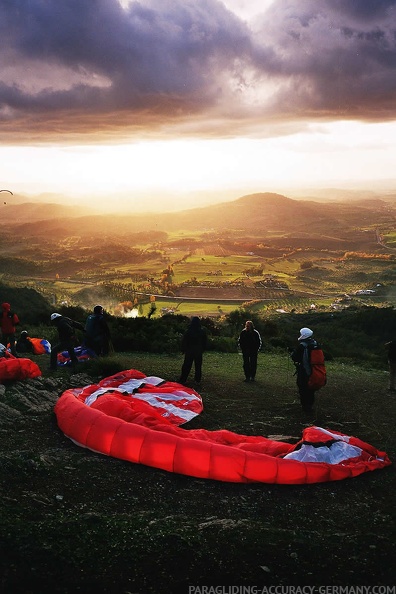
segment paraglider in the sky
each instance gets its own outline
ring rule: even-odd
[[[12,196],[13,194],[13,192],[9,190],[5,189],[1,189],[0,192],[7,192],[11,194]],[[8,203],[4,201],[3,204],[5,205]]]
[[[168,471],[200,478],[241,483],[255,482],[285,484],[306,484],[340,480],[355,477],[365,472],[383,468],[392,464],[387,454],[357,438],[319,427],[308,427],[303,432],[302,439],[295,444],[272,440],[262,436],[247,436],[226,430],[184,429],[178,426],[189,421],[202,411],[202,400],[199,394],[191,388],[153,376],[148,377],[140,371],[130,369],[101,380],[98,384],[66,390],[56,403],[55,412],[60,429],[78,445],[106,455]]]

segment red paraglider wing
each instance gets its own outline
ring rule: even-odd
[[[40,368],[35,362],[27,358],[17,358],[11,357],[9,358],[0,358],[0,382],[14,380],[19,380],[38,377],[42,375]]]
[[[98,384],[65,391],[54,407],[60,429],[77,444],[103,454],[181,474],[202,478],[233,482],[255,482],[289,484],[300,484],[339,480],[356,476],[364,472],[385,467],[391,463],[386,453],[379,451],[358,439],[317,427],[305,429],[301,440],[295,445],[258,436],[247,436],[225,430],[211,431],[203,429],[188,430],[178,427],[202,411],[202,400],[198,393],[187,387],[155,377],[148,377],[136,370],[129,370],[109,377]]]

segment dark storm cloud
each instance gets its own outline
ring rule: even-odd
[[[250,28],[218,0],[140,0],[124,8],[114,0],[0,0],[0,138],[6,141],[21,137],[34,141],[53,135],[93,134],[111,137],[132,129],[139,131],[169,128],[193,132],[222,133],[277,120],[343,117],[372,120],[394,118],[396,91],[396,0],[276,0],[268,11],[254,20]]]
[[[273,4],[259,23],[255,35],[256,47],[263,41],[265,48],[270,44],[278,58],[271,73],[274,80],[279,80],[279,88],[272,98],[272,108],[286,114],[332,117],[342,117],[367,120],[387,120],[396,118],[396,2],[388,0],[282,0]],[[268,69],[258,53],[256,60],[257,69],[262,68],[266,76]]]
[[[127,125],[141,126],[180,119],[186,115],[196,116],[216,105],[221,91],[221,74],[234,68],[233,62],[249,45],[249,33],[245,26],[217,0],[149,1],[132,3],[127,11],[115,0],[0,0],[0,31],[4,52],[0,58],[0,114],[3,124],[3,133],[8,129],[16,134],[18,128],[31,127],[34,133],[48,123],[48,128],[95,131],[117,129]]]

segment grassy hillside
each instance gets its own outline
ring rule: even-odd
[[[65,370],[53,377],[21,382],[1,389],[0,431],[2,504],[0,514],[2,548],[0,560],[2,591],[17,594],[73,594],[78,591],[105,594],[189,592],[189,587],[201,585],[287,586],[350,585],[393,585],[395,549],[394,532],[394,494],[396,486],[394,466],[340,482],[298,486],[263,484],[237,484],[200,480],[110,458],[77,447],[59,431],[52,411],[57,398],[69,385],[80,386],[96,380],[98,368],[88,363],[75,377]],[[312,423],[358,437],[387,452],[393,461],[396,455],[394,424],[396,400],[387,393],[387,372],[336,362],[328,362],[329,384],[318,394],[314,418],[305,418],[299,405],[291,363],[286,354],[260,354],[256,384],[244,384],[241,357],[237,354],[205,353],[201,393],[205,411],[184,428],[227,429],[247,435],[263,435],[295,444],[304,427]],[[173,381],[179,377],[181,356],[128,352],[106,360],[105,374],[132,367]],[[36,356],[36,360],[44,369],[47,362]]]

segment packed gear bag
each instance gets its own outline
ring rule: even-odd
[[[320,347],[314,347],[309,349],[311,373],[308,380],[308,388],[313,390],[317,390],[326,385],[327,379],[324,354],[323,351]]]
[[[90,338],[100,336],[103,334],[103,315],[99,316],[95,314],[90,314],[86,320],[85,329],[86,332]]]

